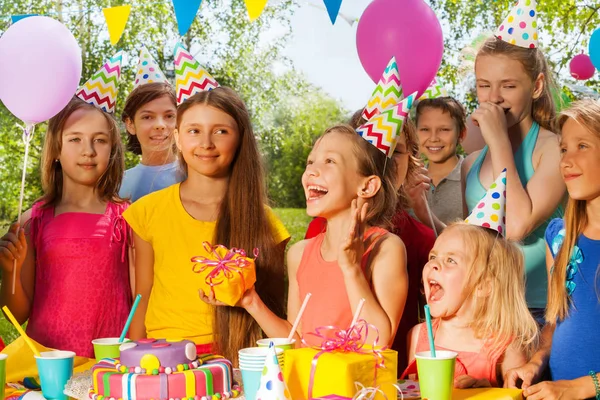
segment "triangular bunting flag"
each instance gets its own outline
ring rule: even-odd
[[[116,55],[111,58],[77,91],[76,96],[88,103],[93,105],[102,110],[108,113],[113,113],[115,109],[118,89],[118,82],[121,72],[121,67],[123,60],[123,52],[119,51]]]
[[[332,24],[335,24],[339,11],[341,6],[342,0],[324,0],[324,2]]]
[[[442,83],[436,77],[418,100],[430,99],[442,97],[448,97],[448,92]]]
[[[267,0],[245,0],[246,5],[250,21],[253,21],[259,17],[262,13],[267,3]]]
[[[178,27],[179,35],[184,36],[187,32],[191,26],[195,19],[198,11],[201,4],[202,0],[173,0],[173,4]]]
[[[402,129],[404,121],[408,115],[412,106],[416,96],[416,92],[407,97],[395,106],[382,112],[357,129],[357,133],[366,140],[383,152],[386,156],[391,158],[396,146],[398,136]]]
[[[127,23],[131,10],[131,5],[126,5],[122,6],[118,6],[109,8],[104,8],[103,11],[106,20],[110,38],[111,45],[116,45],[119,41],[123,33]]]
[[[33,16],[37,16],[39,14],[20,14],[18,15],[12,15],[11,18],[11,23],[13,24],[25,18]]]
[[[383,111],[396,105],[403,98],[402,88],[398,68],[395,57],[392,57],[387,66],[364,110],[362,116],[367,121]]]
[[[492,184],[483,198],[472,211],[465,221],[466,223],[479,226],[497,231],[501,235],[505,235],[506,196],[506,169],[504,169],[493,184]]]
[[[137,68],[136,75],[134,83],[134,89],[142,85],[147,83],[160,82],[168,82],[167,79],[155,60],[154,60],[145,46],[142,46],[140,53],[140,57]]]
[[[176,90],[177,104],[181,104],[190,97],[199,92],[211,90],[219,86],[218,82],[203,68],[183,46],[180,42],[175,47],[175,58]]]
[[[510,12],[498,29],[495,34],[496,38],[517,46],[527,48],[535,48],[539,47],[538,36],[537,4],[536,0],[519,0],[516,6]]]

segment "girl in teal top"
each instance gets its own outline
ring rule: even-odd
[[[526,274],[526,294],[528,305],[537,320],[542,322],[547,293],[546,255],[544,233],[549,220],[563,216],[560,204],[566,190],[559,168],[560,156],[558,138],[554,133],[555,107],[549,88],[554,84],[544,56],[539,49],[519,47],[494,37],[487,40],[478,53],[475,65],[477,92],[480,107],[470,116],[480,129],[486,145],[482,150],[469,155],[463,164],[463,182],[465,189],[465,216],[474,208],[503,169],[507,169],[507,183],[506,238],[520,242],[524,254]]]

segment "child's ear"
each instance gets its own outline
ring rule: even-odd
[[[363,182],[359,190],[358,195],[361,198],[365,199],[369,199],[373,197],[377,194],[381,187],[382,183],[380,177],[373,175],[368,177],[364,178]]]
[[[465,139],[467,132],[466,126],[460,133],[459,131],[458,139],[458,143],[456,144],[461,144],[464,139]]]
[[[181,148],[180,144],[179,135],[178,129],[174,129],[173,132],[173,133],[175,140],[176,145],[178,150],[181,152]]]
[[[131,119],[130,118],[126,118],[125,123],[126,128],[128,133],[132,135],[136,135],[135,129],[135,125]]]
[[[534,83],[533,99],[535,100],[539,99],[542,95],[545,89],[545,75],[541,72],[536,79]]]

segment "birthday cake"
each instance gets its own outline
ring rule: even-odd
[[[187,340],[144,339],[134,342],[124,343],[120,349],[120,359],[103,359],[92,368],[93,386],[90,390],[90,399],[95,400],[167,400],[171,399],[192,400],[212,400],[232,398],[239,396],[239,387],[234,386],[232,379],[232,365],[230,361],[216,355],[204,355],[197,357],[195,344]]]

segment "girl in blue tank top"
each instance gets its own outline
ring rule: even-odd
[[[560,169],[569,194],[569,198],[564,219],[555,219],[550,222],[545,235],[546,239],[547,266],[550,282],[546,317],[547,323],[542,332],[542,346],[527,365],[509,372],[507,383],[513,387],[518,379],[523,382],[524,394],[527,398],[544,399],[554,398],[577,399],[600,398],[600,348],[597,341],[600,328],[600,182],[600,103],[590,100],[586,100],[575,103],[560,116],[559,123],[562,132],[560,146],[561,154]],[[552,381],[530,385],[539,380],[548,365]]]
[[[506,238],[520,242],[525,258],[526,294],[528,306],[538,322],[542,323],[546,304],[547,284],[545,257],[544,232],[549,221],[553,218],[562,216],[562,210],[559,205],[564,195],[564,186],[559,169],[559,149],[557,136],[553,133],[555,114],[553,100],[549,89],[553,84],[552,74],[541,51],[536,48],[527,48],[493,37],[486,41],[477,55],[475,66],[477,93],[480,106],[470,117],[479,127],[487,145],[480,151],[470,154],[464,162],[462,175],[465,189],[465,216],[474,208],[503,169],[507,169],[507,185]]]

